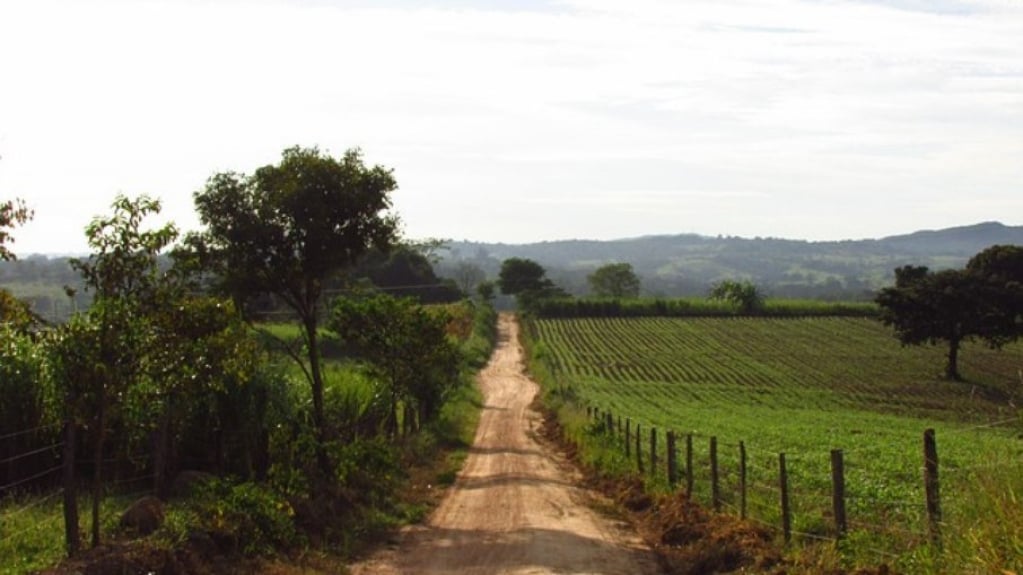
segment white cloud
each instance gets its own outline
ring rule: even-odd
[[[337,153],[361,145],[368,160],[394,167],[401,187],[395,198],[410,235],[513,241],[691,232],[821,238],[864,237],[996,219],[1019,213],[1018,188],[1023,168],[1023,14],[1016,4],[996,2],[864,2],[777,0],[752,2],[579,0],[521,5],[498,1],[453,3],[192,0],[0,2],[0,197],[22,196],[37,208],[37,220],[17,233],[19,251],[83,249],[81,230],[91,215],[105,212],[115,192],[160,194],[174,220],[192,226],[191,195],[216,170],[252,171],[292,144],[318,145]]]

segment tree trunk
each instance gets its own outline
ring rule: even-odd
[[[332,475],[332,469],[326,449],[327,436],[326,421],[324,410],[324,385],[320,363],[320,352],[318,344],[317,321],[315,307],[306,313],[303,321],[306,332],[307,349],[312,383],[313,417],[317,442],[316,449],[317,460],[321,471],[327,479]]]
[[[173,399],[169,394],[164,403],[154,440],[153,466],[154,476],[154,490],[157,497],[166,500],[169,494],[168,466],[170,443],[171,412],[173,405]]]
[[[945,375],[947,379],[954,381],[961,381],[962,379],[959,373],[958,366],[958,353],[960,348],[961,342],[960,338],[949,338],[949,346],[945,370]]]
[[[92,513],[91,536],[91,545],[94,549],[101,544],[100,525],[100,504],[102,496],[102,487],[103,445],[105,437],[106,415],[106,407],[105,386],[102,386],[99,399],[98,413],[96,417],[97,425],[95,430],[94,457],[94,471],[92,491]]]

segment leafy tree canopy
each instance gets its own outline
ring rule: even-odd
[[[711,299],[718,299],[730,302],[737,306],[740,312],[745,314],[754,313],[761,310],[763,306],[764,298],[758,287],[754,283],[747,281],[724,280],[714,285],[710,293]]]
[[[588,282],[594,295],[602,297],[625,298],[633,298],[638,297],[640,290],[640,280],[629,263],[614,263],[601,266],[588,276]]]
[[[339,272],[351,268],[371,247],[386,250],[396,241],[398,218],[390,213],[390,193],[398,187],[390,169],[364,165],[360,151],[353,148],[337,159],[312,148],[286,148],[279,164],[262,166],[251,177],[231,172],[215,174],[193,198],[205,231],[188,239],[187,258],[218,276],[222,287],[240,303],[260,294],[272,294],[294,311],[301,321],[306,353],[304,360],[297,354],[293,355],[306,373],[312,392],[314,424],[318,435],[317,455],[322,472],[328,477],[332,472],[325,448],[328,430],[324,412],[324,387],[317,330],[326,281]]]
[[[944,342],[949,346],[946,358],[945,377],[959,381],[958,357],[961,343],[978,337],[995,348],[1019,338],[1021,332],[1023,309],[1023,248],[1015,246],[993,246],[972,257],[965,269],[952,269],[933,272],[924,266],[904,266],[895,270],[896,284],[879,292],[875,300],[881,308],[881,321],[893,328],[896,336],[904,345],[936,344]]]
[[[446,327],[450,318],[443,312],[430,312],[410,298],[397,298],[383,293],[367,297],[338,298],[334,304],[329,326],[355,355],[367,361],[386,384],[390,408],[387,424],[389,433],[393,436],[398,432],[398,409],[400,402],[410,408],[404,419],[407,424],[415,420],[421,425],[430,421],[437,416],[448,391],[457,383],[461,359],[457,346],[449,340]]]
[[[5,244],[13,242],[10,230],[15,227],[25,223],[32,218],[33,212],[27,208],[23,201],[18,199],[0,202],[0,261],[10,261],[16,259],[15,255],[9,249]]]
[[[510,258],[503,261],[497,282],[502,294],[517,295],[525,292],[541,290],[552,282],[546,277],[546,270],[538,263],[528,258]]]
[[[566,292],[554,284],[546,275],[546,270],[538,263],[532,260],[523,258],[508,258],[502,264],[497,282],[502,294],[516,296],[520,307],[529,310],[539,299],[566,296]]]

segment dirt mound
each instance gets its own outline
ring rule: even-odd
[[[782,558],[778,549],[773,545],[771,533],[765,529],[737,518],[711,513],[687,500],[683,493],[653,499],[649,508],[639,514],[638,521],[640,530],[656,549],[670,573],[682,575],[744,571],[765,572],[780,564]]]

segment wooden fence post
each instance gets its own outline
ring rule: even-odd
[[[655,427],[651,427],[650,432],[650,451],[649,449],[650,472],[652,475],[656,475],[658,462],[657,447],[657,431]]]
[[[643,474],[644,468],[642,453],[642,440],[641,427],[639,423],[636,424],[635,447],[635,453],[638,471]]]
[[[609,410],[606,414],[606,433],[613,436],[614,432],[614,419],[612,414]]]
[[[940,530],[941,512],[939,486],[938,461],[935,433],[934,429],[927,429],[924,433],[924,479],[929,532],[932,543],[937,546],[941,546],[941,534]]]
[[[678,467],[676,443],[676,435],[674,431],[670,430],[666,433],[667,453],[667,471],[669,484],[673,490],[677,486],[678,480]]]
[[[747,457],[746,448],[744,442],[740,441],[739,445],[740,457],[739,465],[740,469],[740,519],[747,519]]]
[[[693,493],[694,476],[693,469],[693,460],[692,433],[686,435],[686,491],[687,499],[692,499]]]
[[[788,479],[785,454],[779,452],[779,482],[781,497],[781,502],[782,524],[785,544],[788,544],[791,540],[791,511],[789,502]]]
[[[712,506],[715,511],[720,511],[721,505],[717,448],[717,439],[715,435],[710,438],[710,455]]]
[[[627,417],[625,421],[625,453],[627,460],[631,455],[631,418]]]
[[[842,450],[836,449],[831,451],[832,482],[833,486],[832,496],[833,502],[833,512],[836,530],[836,537],[840,538],[844,537],[847,531],[847,522],[845,500],[844,469],[843,453]]]

